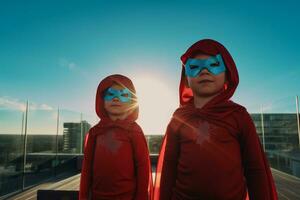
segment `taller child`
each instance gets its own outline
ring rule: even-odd
[[[182,66],[182,72],[179,90],[180,106],[175,112],[168,126],[162,146],[158,162],[154,196],[154,200],[243,200],[247,198],[254,200],[278,200],[271,172],[265,155],[263,151],[251,117],[244,107],[235,103],[230,100],[238,86],[239,80],[237,69],[231,56],[224,46],[214,40],[206,39],[196,42],[181,56]]]

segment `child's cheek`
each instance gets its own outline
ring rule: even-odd
[[[129,110],[131,105],[131,103],[129,102],[125,102],[127,103],[122,103],[122,108],[124,112]]]
[[[126,103],[125,107],[124,105],[126,112],[130,113],[136,108],[137,104],[132,102],[127,102],[129,103]]]
[[[109,102],[105,101],[104,102],[104,110],[109,113],[110,111]]]
[[[190,78],[189,83],[189,87],[193,89],[196,89],[198,86],[197,82],[198,84],[198,77],[194,77],[196,78]]]

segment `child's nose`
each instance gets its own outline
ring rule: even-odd
[[[119,98],[115,97],[113,99],[114,102],[118,102],[119,100]]]
[[[204,74],[209,74],[209,72],[207,68],[204,68],[200,73],[199,75]]]

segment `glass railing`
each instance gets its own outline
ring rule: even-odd
[[[24,135],[24,122],[25,118],[24,111],[21,107],[20,110],[6,109],[1,109],[0,120],[0,197],[9,193],[11,193],[22,189],[23,171],[23,163],[24,145],[23,141]],[[25,103],[24,106],[25,109]]]
[[[296,97],[287,97],[279,100],[267,103],[262,105],[258,108],[256,112],[251,114],[254,122],[263,147],[269,160],[271,167],[294,176],[300,177],[300,145],[299,141],[300,137],[299,128],[299,119],[296,117],[300,115],[297,110]]]
[[[79,172],[77,164],[78,155],[82,155],[83,149],[83,142],[85,135],[91,127],[96,121],[95,117],[72,111],[61,109],[39,109],[29,103],[28,107],[25,101],[20,108],[0,108],[0,199],[15,192],[19,192],[37,184],[67,173],[71,175]]]
[[[6,195],[26,189],[32,186],[65,173],[78,173],[76,166],[78,156],[83,154],[83,146],[85,135],[91,127],[97,123],[97,117],[63,109],[37,109],[30,105],[27,107],[25,101],[19,109],[0,108],[0,198]],[[271,167],[279,170],[294,176],[300,177],[300,159],[299,136],[299,130],[295,98],[291,97],[261,105],[258,105],[248,109],[252,117],[262,144],[270,163]],[[159,135],[145,133],[149,149],[150,154],[155,155],[159,154],[163,133]]]
[[[56,110],[34,110],[29,108],[28,112],[27,125],[27,131],[26,152],[25,156],[26,158],[24,170],[24,188],[36,184],[52,176],[53,174],[53,162],[55,158],[54,154],[55,150],[56,138]]]
[[[160,149],[163,137],[163,135],[146,135],[147,145],[148,143],[149,152],[150,154],[155,155],[159,154]]]

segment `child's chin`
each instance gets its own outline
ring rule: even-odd
[[[205,90],[207,91],[203,91],[199,92],[199,96],[208,97],[217,95],[219,92],[214,91],[210,90]]]
[[[113,115],[122,115],[126,112],[123,111],[117,110],[110,110],[110,112],[109,113]]]

